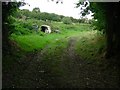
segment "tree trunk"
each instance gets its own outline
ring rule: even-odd
[[[107,45],[107,51],[106,56],[107,58],[111,58],[111,57],[116,59],[118,63],[119,61],[120,63],[119,58],[120,60],[120,23],[119,19],[120,21],[119,15],[120,11],[119,10],[120,6],[119,3],[110,3],[107,8],[106,13],[107,18],[106,16],[107,23],[106,30]]]
[[[9,47],[10,43],[9,45],[9,39],[8,26],[7,25],[3,23],[2,28],[2,51],[3,55],[8,54],[10,49]]]

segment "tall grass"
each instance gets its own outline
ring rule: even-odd
[[[104,34],[103,36],[100,32],[96,31],[89,31],[91,32],[87,32],[83,34],[82,33],[81,39],[80,37],[78,41],[77,39],[76,49],[75,49],[78,55],[79,55],[83,58],[81,59],[87,60],[91,62],[95,60],[98,60],[102,58],[100,55],[104,53],[106,44],[105,41],[105,39]]]

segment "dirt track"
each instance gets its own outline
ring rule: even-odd
[[[75,51],[76,38],[70,38],[68,42],[68,44],[67,48],[62,51],[63,54],[61,55],[57,54],[56,50],[55,52],[54,52],[50,55],[48,55],[47,50],[50,47],[47,47],[40,51],[36,53],[29,54],[23,58],[25,59],[23,60],[18,63],[16,63],[12,66],[11,71],[4,72],[3,75],[3,87],[20,88],[59,88],[63,87],[62,88],[68,87],[66,88],[87,88],[85,87],[94,88],[102,88],[109,87],[107,88],[114,87],[119,87],[119,85],[117,81],[118,77],[111,74],[115,74],[106,70],[106,68],[101,68],[101,67],[94,64],[95,63],[90,63],[85,60],[81,59],[81,57],[76,54]],[[47,60],[46,58],[47,56]]]

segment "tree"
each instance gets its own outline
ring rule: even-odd
[[[120,10],[119,11],[120,5],[120,1],[119,3],[117,2],[110,2],[106,3],[108,2],[97,3],[93,2],[95,3],[91,3],[90,8],[91,11],[95,13],[94,16],[96,20],[97,18],[96,25],[99,30],[103,29],[103,30],[105,33],[107,42],[105,43],[107,43],[106,48],[107,46],[106,53],[106,58],[114,58],[112,57],[117,58],[117,62],[120,62],[120,61],[118,61],[120,58],[120,37],[119,39],[120,33],[120,20],[119,22],[120,17],[119,19],[120,14],[119,16]]]
[[[5,53],[8,51],[8,48],[10,44],[9,43],[9,37],[11,30],[14,30],[14,26],[11,25],[11,24],[14,20],[10,17],[15,15],[17,11],[19,6],[24,5],[26,4],[23,2],[11,2],[5,3],[7,2],[2,2],[2,47],[3,51],[7,51]]]
[[[30,11],[28,9],[25,9],[21,10],[22,17],[24,14],[24,16],[29,17],[30,17]]]
[[[83,18],[87,15],[90,14],[90,9],[89,5],[90,7],[90,2],[87,0],[82,1],[84,2],[80,1],[82,2],[79,1],[76,5],[77,5],[76,8],[80,7],[80,17]]]
[[[32,12],[40,13],[40,9],[38,7],[34,7],[36,8],[33,8]]]
[[[105,34],[106,34],[107,43],[107,47],[106,51],[107,49],[106,57],[108,58],[115,57],[119,57],[120,53],[120,40],[119,35],[120,37],[120,33],[119,28],[120,30],[119,23],[119,15],[120,11],[117,9],[120,8],[120,3],[115,2],[113,3],[107,3],[103,2],[105,3],[93,3],[91,4],[92,8],[91,11],[92,9],[95,13],[95,18],[97,19],[97,23],[96,26],[100,29],[104,29]]]
[[[72,20],[68,17],[64,17],[62,21],[63,21],[64,24],[71,24],[72,22]]]
[[[51,20],[56,21],[60,21],[61,20],[59,15],[57,15],[53,13],[51,14],[50,15]]]
[[[106,22],[105,20],[106,24],[105,29],[107,41],[107,52],[106,56],[109,57],[114,56],[118,58],[120,58],[119,56],[120,54],[120,37],[119,39],[120,33],[120,29],[119,31],[120,27],[119,14],[120,13],[119,9],[120,7],[120,3],[108,3],[104,6],[105,8],[106,13],[105,11],[106,20],[105,18]]]

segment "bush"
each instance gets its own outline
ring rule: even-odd
[[[27,25],[24,23],[20,21],[17,21],[13,25],[16,28],[13,30],[12,33],[16,34],[16,35],[26,35],[26,34],[30,34],[32,31],[30,30],[30,27],[28,27],[28,24]],[[30,26],[30,25],[29,26]]]
[[[28,23],[23,23],[23,27],[28,29],[31,30],[33,29],[32,24],[33,23],[30,23],[26,22]]]
[[[22,26],[17,26],[16,28],[15,26],[15,31],[12,33],[19,35],[24,35],[32,33],[31,32],[29,29],[21,27]]]
[[[72,22],[72,20],[68,17],[64,17],[62,21],[63,21],[64,24],[71,24]]]

